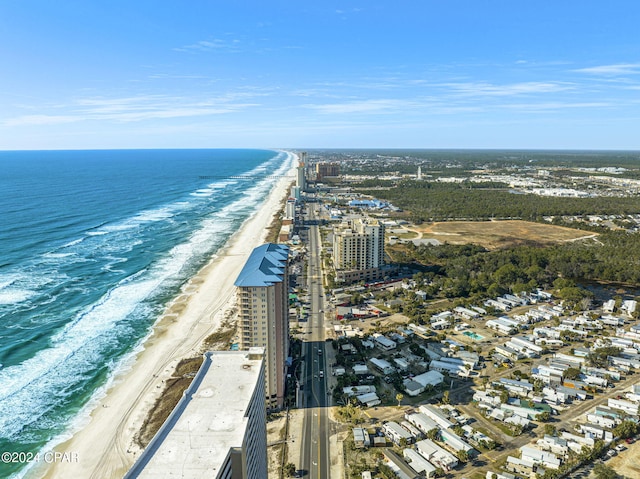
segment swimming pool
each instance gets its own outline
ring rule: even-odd
[[[464,335],[478,341],[484,339],[484,336],[478,334],[471,331],[466,331],[462,333]]]

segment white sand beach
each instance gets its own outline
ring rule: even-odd
[[[157,323],[152,334],[144,344],[144,349],[136,358],[129,370],[120,374],[91,413],[88,423],[68,440],[56,447],[55,451],[67,454],[50,464],[31,469],[26,477],[35,478],[121,478],[133,464],[141,451],[134,443],[133,439],[164,387],[164,383],[181,359],[196,356],[204,339],[218,329],[227,312],[235,306],[234,283],[248,256],[255,247],[265,242],[267,230],[276,212],[280,210],[296,174],[288,173],[292,176],[281,178],[262,206],[231,239],[226,247],[186,285],[183,292],[167,309],[165,314]]]

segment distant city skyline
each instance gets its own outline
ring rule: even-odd
[[[197,0],[183,4],[172,2],[95,2],[26,0],[0,3],[0,150],[25,149],[193,148],[447,148],[640,150],[640,43],[637,32],[640,4],[633,0],[583,0],[520,2],[463,0],[290,2],[285,0],[224,2]]]

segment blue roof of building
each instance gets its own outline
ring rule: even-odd
[[[245,264],[234,284],[239,287],[266,287],[282,281],[289,252],[289,246],[271,243],[267,243],[254,249]]]
[[[382,208],[388,205],[386,202],[376,199],[354,199],[349,202],[349,206],[353,207],[374,208]]]

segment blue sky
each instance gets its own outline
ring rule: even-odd
[[[449,148],[640,149],[640,3],[636,0],[511,0],[281,1],[175,1],[0,0],[0,149],[166,148],[271,147],[292,148]]]

